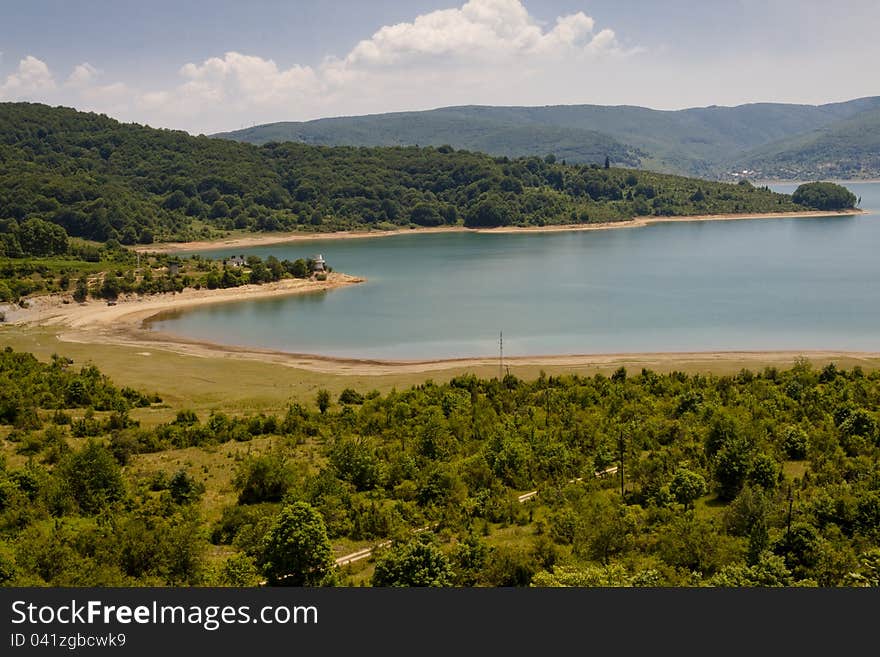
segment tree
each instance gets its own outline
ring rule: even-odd
[[[840,210],[854,207],[857,200],[855,195],[846,188],[838,184],[827,182],[814,182],[800,185],[792,195],[792,200],[796,203],[820,210]]]
[[[785,432],[783,436],[783,448],[788,458],[794,460],[801,460],[806,458],[808,446],[808,438],[807,434],[802,428],[795,426],[791,426]]]
[[[318,391],[316,399],[319,410],[321,414],[325,414],[329,407],[331,400],[330,393],[326,389],[322,389]]]
[[[21,223],[18,233],[18,240],[24,253],[36,256],[49,256],[66,254],[68,250],[68,234],[62,226],[35,218],[30,218]]]
[[[285,267],[290,274],[296,278],[308,278],[309,274],[308,266],[305,259],[300,258],[290,263],[289,261],[285,261]]]
[[[504,226],[510,224],[513,219],[510,209],[505,202],[503,198],[496,194],[487,194],[472,210],[466,217],[465,225],[469,227],[485,227]]]
[[[198,482],[183,469],[181,467],[172,477],[169,483],[169,490],[172,500],[177,504],[189,504],[196,501],[204,490],[204,486]]]
[[[59,472],[65,487],[82,511],[88,514],[95,514],[110,504],[121,499],[124,493],[124,486],[120,468],[111,452],[95,440],[89,440],[84,448],[65,457],[59,465]]]
[[[233,477],[233,486],[239,493],[238,500],[240,504],[254,504],[262,502],[277,502],[281,500],[293,484],[293,473],[282,456],[274,453],[251,457],[241,462],[237,468]]]
[[[685,468],[680,468],[676,473],[670,485],[670,491],[678,503],[684,505],[686,509],[692,508],[694,501],[706,493],[707,487],[705,479],[699,474],[691,471]]]
[[[767,490],[775,488],[781,474],[781,470],[776,460],[771,456],[763,452],[755,455],[751,464],[748,479],[753,483]]]
[[[715,467],[715,477],[719,485],[719,496],[725,500],[731,500],[735,498],[742,488],[750,471],[751,461],[751,447],[745,439],[737,438],[726,442],[717,455]]]
[[[109,300],[113,300],[117,298],[121,290],[121,286],[117,275],[112,271],[106,273],[104,277],[100,292],[101,297]]]
[[[330,454],[330,461],[341,480],[350,482],[360,491],[373,489],[378,483],[380,475],[379,462],[374,453],[366,443],[345,438],[337,440]]]
[[[443,224],[443,219],[436,205],[422,202],[416,205],[410,213],[410,221],[418,225],[425,226],[438,226]]]
[[[332,577],[334,566],[331,547],[324,521],[320,513],[305,501],[284,506],[267,532],[262,542],[258,559],[258,564],[270,585],[299,586],[318,586],[329,583]]]
[[[73,298],[76,302],[81,303],[85,302],[88,296],[88,282],[87,277],[84,275],[77,279],[73,295]]]
[[[430,535],[423,534],[419,538],[404,544],[395,545],[377,561],[371,582],[373,586],[390,587],[443,587],[452,586],[455,577],[446,555],[431,541]]]

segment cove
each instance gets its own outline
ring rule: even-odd
[[[162,316],[150,324],[151,329],[218,343],[350,358],[393,360],[457,358],[497,355],[499,333],[503,330],[505,355],[754,350],[880,350],[880,183],[848,183],[870,213],[859,216],[653,224],[643,228],[599,231],[514,234],[444,233],[282,244],[247,249],[243,253],[293,259],[321,253],[335,270],[367,278],[366,283],[323,293],[201,307]],[[214,259],[242,252],[237,250],[203,252]],[[795,185],[775,185],[777,190],[791,192]]]

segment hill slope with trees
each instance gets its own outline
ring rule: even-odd
[[[67,235],[101,242],[150,243],[155,240],[207,239],[233,229],[257,231],[298,230],[318,231],[451,225],[482,226],[563,224],[626,220],[634,217],[804,210],[788,196],[748,185],[734,185],[606,166],[564,164],[553,156],[512,159],[441,147],[327,147],[288,142],[258,146],[117,122],[105,116],[34,104],[6,104],[0,106],[0,232],[14,236],[50,229],[35,220],[61,226]],[[5,236],[4,247],[12,256],[17,243]],[[59,233],[51,242],[61,244],[64,236]]]
[[[754,175],[769,179],[846,179],[876,177],[880,174],[880,109],[860,114],[854,118],[833,124],[825,128],[779,142],[775,142],[755,151],[744,154],[735,166],[755,171]]]
[[[387,146],[392,145],[450,145],[500,156],[543,156],[550,153],[574,163],[601,163],[606,155],[617,165],[714,178],[742,168],[741,156],[764,145],[830,128],[861,114],[880,109],[880,97],[871,97],[817,106],[771,103],[757,103],[731,107],[714,106],[673,111],[656,110],[642,107],[581,105],[534,107],[463,106],[424,111],[321,119],[305,122],[281,122],[215,135],[258,145],[272,141],[291,141],[321,145]]]
[[[151,586],[287,584],[304,586],[367,583],[382,586],[877,586],[880,575],[880,433],[877,414],[880,374],[798,362],[791,370],[742,371],[735,376],[617,371],[612,375],[487,379],[465,376],[384,394],[347,389],[335,400],[322,389],[315,404],[295,399],[281,415],[232,416],[218,410],[203,418],[182,408],[170,422],[141,427],[128,411],[158,400],[128,389],[119,390],[93,367],[76,367],[61,357],[46,363],[7,349],[0,356],[0,586]],[[335,567],[332,549],[393,542],[354,567]]]

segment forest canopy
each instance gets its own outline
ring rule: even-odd
[[[852,208],[856,205],[856,196],[846,188],[838,184],[827,182],[813,182],[800,185],[792,195],[792,199],[797,203],[820,210],[840,210]]]
[[[880,373],[798,362],[789,370],[742,371],[732,376],[618,370],[611,375],[479,379],[470,375],[388,392],[346,390],[336,398],[321,389],[315,401],[293,400],[281,415],[178,412],[163,423],[144,428],[128,412],[157,398],[116,386],[98,371],[57,356],[47,363],[8,349],[0,354],[0,447],[0,585],[258,585],[323,585],[365,583],[393,586],[877,586],[880,575],[880,417]],[[372,573],[366,560],[353,570],[335,565],[332,550],[379,544]]]
[[[805,209],[790,196],[756,188],[598,165],[569,165],[553,156],[510,159],[445,147],[323,147],[290,142],[256,146],[116,121],[103,115],[25,103],[1,103],[0,110],[0,227],[6,254],[39,255],[27,248],[27,235],[45,228],[34,219],[62,227],[67,236],[132,244],[217,237],[221,231],[388,229],[393,227],[462,224],[467,226],[540,225],[626,220],[635,216],[787,211]],[[50,242],[55,253],[64,237],[59,233]]]

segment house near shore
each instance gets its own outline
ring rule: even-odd
[[[325,261],[322,254],[319,254],[314,256],[311,260],[312,264],[312,274],[315,275],[322,274],[326,274],[327,270]]]
[[[235,255],[224,260],[223,263],[225,266],[238,267],[243,267],[246,263],[244,255]]]

